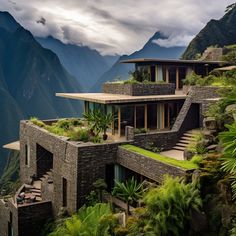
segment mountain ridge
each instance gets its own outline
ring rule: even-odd
[[[236,44],[236,32],[235,28],[236,22],[236,7],[234,7],[234,8],[227,12],[223,17],[218,20],[213,19],[209,21],[206,25],[196,36],[190,43],[186,49],[182,56],[183,59],[195,59],[196,55],[198,54],[202,54],[207,47],[216,45],[219,47],[223,47],[227,45]]]

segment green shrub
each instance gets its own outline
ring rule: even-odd
[[[74,129],[68,132],[68,137],[69,135],[70,140],[74,141],[78,141],[87,142],[90,140],[89,134],[89,130],[88,129],[84,129],[80,128],[78,129]]]
[[[169,177],[166,177],[162,185],[156,188],[149,191],[144,199],[147,207],[147,212],[149,220],[148,224],[153,231],[153,235],[160,235],[164,236],[175,235],[193,235],[188,233],[190,232],[189,226],[193,211],[198,211],[199,213],[202,206],[202,203],[199,190],[192,184],[186,184],[182,182],[177,178],[174,179]]]
[[[195,155],[195,157],[194,155],[190,161],[191,162],[199,166],[203,159],[203,156],[201,155]]]
[[[31,122],[35,125],[40,126],[38,127],[45,128],[46,126],[46,124],[42,121],[35,117],[31,117],[30,119],[30,123]]]
[[[101,143],[102,142],[102,138],[99,136],[93,136],[91,139],[92,142],[95,143]]]
[[[191,72],[193,73],[188,74],[184,80],[183,79],[183,83],[184,85],[188,85],[192,86],[196,85],[198,80],[203,78],[199,75],[198,76],[195,72]]]
[[[139,134],[146,133],[149,131],[145,128],[137,128],[135,129],[134,130],[134,134]]]
[[[196,149],[196,153],[201,155],[206,153],[207,151],[207,149],[204,144],[200,143],[197,143],[195,149]]]

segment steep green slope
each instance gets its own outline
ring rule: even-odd
[[[15,151],[11,151],[8,156],[6,165],[4,169],[4,174],[1,176],[0,181],[0,195],[5,195],[11,193],[11,191],[15,190],[19,183],[19,152]]]
[[[81,110],[81,105],[77,102],[73,102],[69,100],[55,97],[55,92],[76,92],[80,91],[80,86],[74,77],[68,74],[68,73],[61,64],[57,56],[51,51],[42,47],[34,38],[31,33],[20,26],[9,13],[4,12],[0,12],[0,111],[1,117],[0,128],[0,176],[7,161],[7,152],[1,148],[3,144],[13,141],[18,139],[19,125],[20,119],[27,118],[31,116],[36,116],[43,119],[62,117],[78,116]]]
[[[207,47],[217,45],[220,47],[226,46],[227,45],[236,44],[236,7],[233,8],[233,9],[228,12],[219,20],[212,20],[209,22],[207,24],[197,35],[190,43],[183,55],[183,59],[194,59],[196,54],[202,54]]]

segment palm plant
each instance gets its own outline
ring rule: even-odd
[[[103,204],[99,203],[94,206],[85,208],[81,208],[78,212],[78,213],[67,219],[65,221],[63,224],[58,226],[55,231],[54,231],[49,235],[52,236],[82,236],[80,235],[87,236],[106,236],[111,235],[110,232],[115,225],[116,224],[116,220],[112,215],[112,213],[108,204]]]
[[[231,177],[232,182],[231,185],[233,193],[233,199],[236,199],[236,122],[235,122],[231,125],[226,125],[226,128],[228,128],[228,131],[222,132],[219,135],[220,140],[223,145],[224,149],[223,150],[223,157],[222,170],[229,174]]]
[[[115,180],[115,186],[113,190],[112,194],[118,197],[119,197],[125,201],[126,201],[127,207],[127,214],[131,213],[130,212],[130,204],[131,204],[138,201],[142,196],[145,191],[145,190],[143,187],[143,183],[138,183],[132,176],[132,179],[127,180],[125,183],[121,182]]]
[[[174,179],[169,177],[166,177],[163,184],[159,188],[152,189],[148,192],[144,199],[147,207],[147,212],[149,220],[148,224],[151,228],[155,235],[183,235],[187,229],[187,225],[189,225],[189,221],[191,217],[193,211],[199,211],[202,205],[200,194],[198,188],[197,190],[193,184],[185,184],[178,179],[179,178]]]
[[[99,125],[101,129],[103,132],[103,139],[106,140],[107,138],[107,134],[106,134],[108,127],[109,129],[111,125],[113,120],[113,116],[112,113],[108,113],[110,114],[101,114],[100,119],[100,123]]]
[[[90,127],[90,129],[94,132],[95,136],[98,136],[101,131],[103,131],[103,139],[105,140],[107,139],[107,135],[106,133],[107,129],[111,126],[113,120],[113,116],[112,113],[105,114],[99,110],[96,109],[94,110],[83,114],[83,116],[88,123]]]

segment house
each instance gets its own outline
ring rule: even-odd
[[[107,182],[108,190],[113,187],[114,179],[122,180],[134,175],[141,180],[146,179],[157,182],[161,182],[165,174],[176,176],[183,176],[192,171],[191,167],[183,168],[179,165],[175,165],[145,156],[128,149],[124,145],[131,144],[139,148],[144,148],[151,143],[157,147],[166,150],[173,148],[185,132],[202,126],[203,116],[208,107],[218,99],[217,88],[213,87],[194,87],[186,94],[181,92],[183,78],[192,70],[202,75],[206,75],[215,68],[221,66],[221,62],[209,62],[151,59],[136,59],[122,62],[136,64],[136,74],[132,83],[125,83],[121,82],[104,84],[103,93],[80,94],[59,93],[55,95],[60,97],[80,100],[84,100],[84,110],[88,112],[94,109],[99,109],[105,113],[112,113],[114,118],[110,133],[111,139],[101,143],[81,142],[71,141],[66,137],[53,134],[29,121],[21,121],[20,126],[20,177],[22,185],[13,197],[6,199],[0,199],[0,231],[2,236],[11,235],[19,236],[38,235],[42,226],[49,219],[57,216],[62,210],[72,213],[84,204],[86,197],[92,189],[92,185],[97,179],[102,178]],[[136,134],[137,129],[147,129],[149,132]],[[57,120],[48,120],[44,122],[49,126]],[[26,198],[23,201],[18,197],[22,195]],[[18,147],[18,143],[10,146]]]

